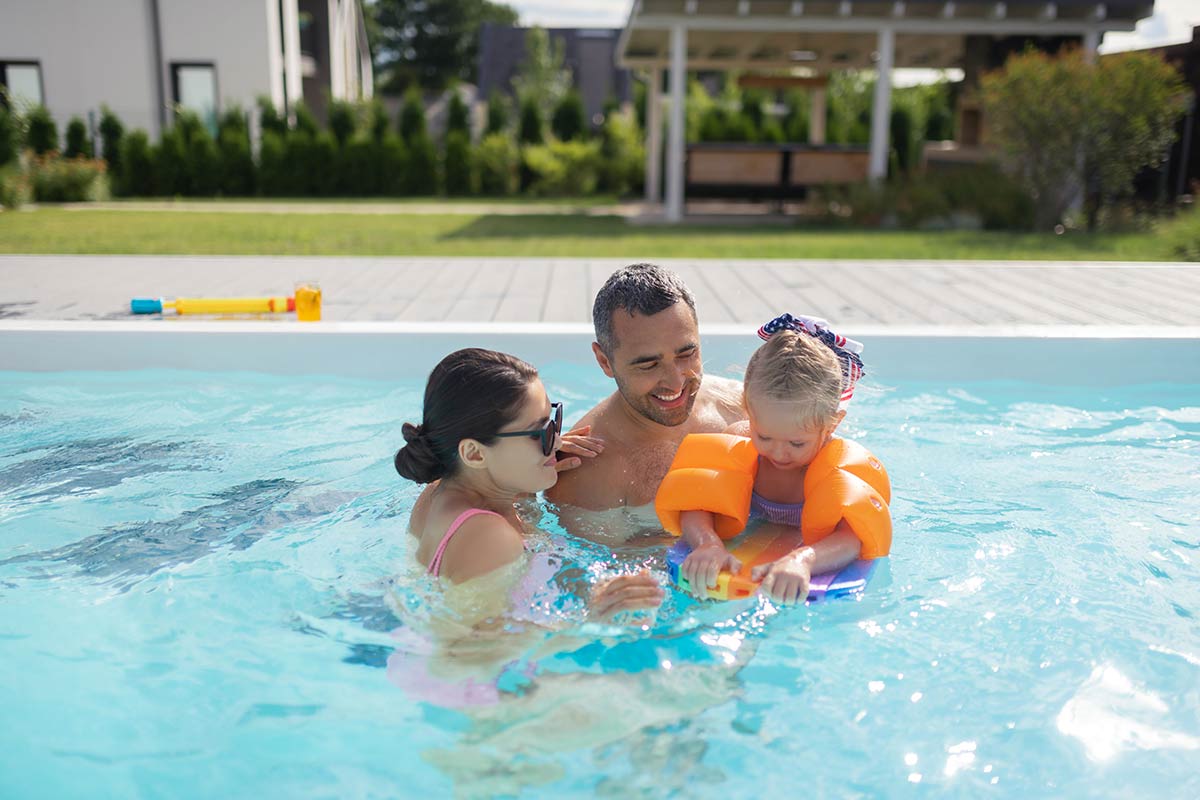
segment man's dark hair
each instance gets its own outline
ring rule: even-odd
[[[594,302],[592,314],[596,340],[605,354],[611,356],[618,345],[613,329],[613,315],[618,310],[624,310],[630,314],[653,315],[669,308],[680,301],[685,302],[695,318],[695,304],[694,297],[683,281],[676,273],[653,264],[639,263],[621,268],[612,274],[597,294]]]

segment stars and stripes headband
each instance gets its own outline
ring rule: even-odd
[[[832,350],[838,358],[842,373],[842,391],[838,409],[845,409],[853,395],[854,388],[860,378],[866,374],[860,355],[863,350],[863,344],[835,333],[829,329],[827,321],[819,318],[784,313],[764,324],[758,330],[758,336],[765,341],[774,334],[784,330],[791,330],[814,337]]]

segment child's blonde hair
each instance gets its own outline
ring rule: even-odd
[[[783,330],[774,334],[754,352],[747,366],[744,381],[744,403],[751,394],[759,398],[796,403],[799,418],[805,425],[826,425],[836,416],[841,398],[843,378],[840,363],[836,355],[820,341],[807,334],[789,330]]]

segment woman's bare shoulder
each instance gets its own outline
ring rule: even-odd
[[[447,544],[442,558],[440,575],[456,584],[481,576],[510,564],[522,556],[524,552],[524,540],[522,534],[506,519],[497,513],[475,514],[463,522]]]

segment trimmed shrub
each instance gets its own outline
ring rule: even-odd
[[[439,193],[438,170],[438,155],[430,136],[422,131],[407,142],[408,152],[407,167],[404,178],[404,193],[411,195],[435,195]]]
[[[641,135],[632,116],[619,113],[611,113],[607,117],[601,131],[601,167],[597,186],[601,191],[612,192],[622,196],[637,190],[644,184],[644,173],[645,153]]]
[[[53,155],[32,158],[29,171],[34,198],[40,202],[78,202],[102,199],[107,196],[107,186],[105,178],[106,166],[102,160],[79,158],[64,158]]]
[[[915,148],[913,123],[910,111],[904,107],[897,107],[892,110],[890,120],[890,137],[892,150],[895,154],[898,174],[908,174],[913,166],[913,159]]]
[[[258,189],[263,196],[283,196],[289,193],[291,186],[291,173],[287,161],[287,146],[283,136],[276,132],[264,130],[260,146],[258,174]]]
[[[88,133],[87,126],[80,117],[73,117],[69,122],[66,130],[64,156],[71,158],[81,157],[90,159],[93,155],[93,146]]]
[[[364,133],[352,138],[339,156],[338,185],[340,192],[347,195],[364,196],[393,196],[401,194],[406,167],[406,152],[403,142],[396,133],[386,133],[380,141]]]
[[[29,177],[15,162],[0,167],[0,208],[11,209],[17,209],[33,200],[33,192]]]
[[[339,100],[335,100],[330,103],[329,110],[329,128],[336,140],[339,149],[344,148],[354,133],[357,126],[355,107],[350,103]]]
[[[426,118],[424,105],[419,91],[414,86],[406,92],[399,119],[399,131],[406,144],[411,148],[416,139],[427,134]]]
[[[380,100],[375,100],[369,105],[367,127],[371,136],[376,142],[383,142],[389,131],[389,123],[385,107]]]
[[[497,132],[484,136],[476,150],[476,154],[481,194],[499,196],[512,194],[516,187],[519,154],[515,144],[505,133]]]
[[[551,121],[551,128],[557,138],[562,141],[571,141],[578,138],[584,138],[589,130],[582,98],[576,90],[567,92],[554,110]]]
[[[544,124],[539,106],[535,98],[527,97],[522,100],[520,106],[520,116],[518,130],[518,141],[522,144],[541,144],[544,140]]]
[[[1167,251],[1167,257],[1173,260],[1196,262],[1200,261],[1200,212],[1193,208],[1179,214],[1173,219],[1161,225],[1159,232]]]
[[[0,106],[0,166],[16,160],[18,152],[18,133],[16,121],[13,114],[5,107]]]
[[[177,125],[163,134],[157,146],[153,149],[154,163],[154,187],[157,194],[170,196],[187,194],[189,190],[188,181],[189,165],[187,155],[187,144],[181,131]]]
[[[228,196],[248,196],[254,194],[256,178],[249,133],[248,118],[243,110],[235,106],[223,112],[218,122],[218,133],[216,143],[220,161],[220,176],[219,185],[221,194]]]
[[[57,126],[46,108],[40,105],[33,108],[26,117],[26,145],[38,155],[59,150],[59,144]]]
[[[337,182],[336,168],[338,159],[338,149],[336,140],[333,134],[328,132],[320,132],[315,135],[307,132],[295,131],[288,138],[288,166],[294,176],[294,193],[298,195],[315,196],[326,196],[334,194]]]
[[[99,124],[99,130],[101,138],[101,155],[107,163],[110,175],[115,175],[119,172],[121,143],[124,132],[123,124],[111,109],[106,106],[101,106],[101,116]]]
[[[546,145],[536,145],[523,148],[522,157],[525,166],[532,176],[530,191],[534,194],[544,196],[588,195],[595,191],[601,162],[599,143],[578,141],[565,142],[553,141]]]
[[[467,105],[462,99],[457,89],[452,89],[448,107],[446,131],[447,135],[457,132],[465,134],[469,144],[471,133],[470,114]]]
[[[474,186],[470,141],[467,134],[461,131],[451,131],[446,135],[444,153],[444,162],[445,190],[448,195],[459,196],[472,194]]]
[[[283,116],[279,114],[269,97],[261,96],[257,101],[259,110],[260,130],[263,135],[269,132],[282,136],[286,135],[288,128],[287,123]]]
[[[315,137],[320,132],[320,127],[315,117],[306,104],[301,102],[296,104],[295,111],[295,121],[294,130],[298,132],[310,135]]]
[[[155,194],[155,156],[146,131],[135,130],[122,137],[120,144],[119,166],[116,173],[114,190],[119,194],[126,196],[150,196]]]
[[[487,120],[485,130],[485,135],[506,131],[509,125],[510,105],[507,97],[494,89],[488,99],[487,110]]]

